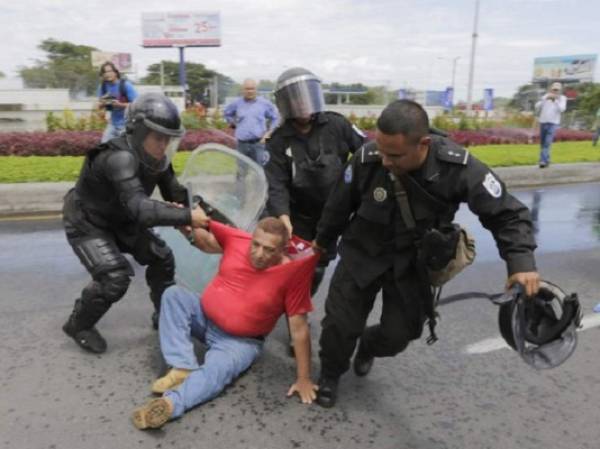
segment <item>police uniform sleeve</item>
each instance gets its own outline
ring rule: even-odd
[[[351,216],[358,206],[359,200],[359,196],[357,184],[358,172],[360,168],[360,162],[359,151],[348,160],[345,165],[341,175],[336,182],[329,196],[322,213],[321,218],[317,226],[317,233],[316,242],[319,247],[323,248],[327,248],[337,240],[344,230]],[[365,151],[364,147],[360,151]]]
[[[288,156],[285,153],[284,143],[282,139],[275,136],[267,141],[267,150],[271,156],[265,167],[265,173],[268,183],[268,195],[267,208],[270,214],[277,217],[290,214],[290,210],[289,203],[290,199],[289,192],[289,187],[291,183],[291,163]]]
[[[174,202],[188,206],[188,193],[186,188],[180,184],[174,172],[172,165],[170,164],[166,171],[164,172],[163,176],[159,179],[158,186],[162,196],[167,201]]]
[[[462,200],[467,202],[470,210],[478,216],[482,225],[492,233],[498,247],[500,255],[506,262],[509,275],[519,272],[537,271],[533,253],[536,247],[531,218],[528,208],[513,196],[507,192],[504,184],[487,166],[471,156],[465,169],[461,171],[459,184],[462,189]]]
[[[144,227],[150,227],[159,225],[172,226],[189,225],[191,221],[190,209],[184,209],[159,201],[153,200],[146,195],[142,184],[137,175],[138,162],[131,153],[124,151],[115,151],[108,155],[104,164],[106,177],[111,182],[120,201],[129,217]]]
[[[352,124],[349,120],[345,119],[344,122],[345,122],[344,133],[347,144],[351,153],[355,153],[363,144],[365,142],[366,136],[363,131],[358,128],[357,126]]]

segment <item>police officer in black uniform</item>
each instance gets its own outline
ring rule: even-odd
[[[282,73],[277,81],[275,91],[275,100],[281,116],[282,123],[267,141],[267,148],[270,158],[264,169],[269,183],[268,211],[272,215],[282,219],[290,232],[306,240],[312,241],[316,235],[316,227],[326,200],[350,153],[354,153],[363,143],[364,135],[343,116],[337,113],[324,110],[324,101],[320,80],[311,72],[303,68],[292,68]],[[322,258],[316,269],[312,289],[312,294],[316,293],[328,263],[335,255],[335,241],[326,257]]]
[[[191,209],[151,199],[150,196],[157,185],[165,201],[187,205],[187,191],[177,180],[170,162],[184,133],[176,106],[162,94],[150,93],[139,96],[130,106],[125,135],[113,139],[90,150],[87,154],[76,186],[65,195],[63,219],[68,242],[92,277],[92,281],[84,288],[62,330],[87,351],[101,353],[106,350],[106,342],[94,326],[108,309],[126,293],[134,272],[124,253],[130,253],[138,263],[146,266],[146,280],[150,288],[150,296],[155,308],[153,323],[156,329],[162,292],[173,283],[175,264],[171,249],[149,228],[164,225],[197,227],[206,225],[206,216],[201,208]]]
[[[327,248],[342,234],[339,251],[341,258],[332,279],[325,307],[320,344],[321,373],[317,402],[324,407],[332,407],[336,402],[338,379],[348,369],[358,338],[360,342],[353,364],[354,372],[361,377],[369,373],[375,357],[394,356],[405,349],[410,341],[420,337],[427,318],[432,332],[435,321],[432,290],[423,262],[422,249],[433,230],[448,229],[461,202],[466,202],[487,230],[492,232],[509,274],[507,285],[522,283],[529,295],[536,293],[540,283],[533,252],[536,247],[529,210],[522,203],[506,192],[505,186],[488,167],[470,155],[466,150],[444,137],[430,134],[427,114],[419,104],[406,100],[398,100],[387,106],[377,121],[376,140],[366,145],[347,163],[328,200],[318,226],[316,247]],[[381,289],[383,301],[380,324],[364,328],[377,294]]]

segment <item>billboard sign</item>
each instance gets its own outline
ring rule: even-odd
[[[187,12],[159,12],[142,14],[142,25],[143,47],[182,47],[205,46],[221,46],[220,29],[220,13],[192,12]]]
[[[102,52],[104,51],[91,51],[91,57],[92,67],[99,69],[102,64],[106,62],[112,62],[117,68],[121,72],[132,72],[132,58],[130,53]]]
[[[593,54],[586,54],[582,55],[561,56],[553,57],[543,57],[534,59],[534,71],[533,82],[546,81],[567,81],[592,82],[594,78],[594,71],[597,59],[597,55]]]

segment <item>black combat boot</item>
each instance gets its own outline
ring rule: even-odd
[[[107,350],[107,345],[105,340],[94,326],[94,325],[108,309],[104,303],[98,304],[83,304],[81,299],[76,300],[74,310],[67,321],[62,328],[67,335],[73,338],[80,347],[89,352],[96,353],[103,353]]]
[[[332,378],[321,375],[318,383],[319,387],[317,394],[316,402],[321,406],[325,408],[330,408],[334,406],[337,400],[337,391],[339,380],[339,378]]]

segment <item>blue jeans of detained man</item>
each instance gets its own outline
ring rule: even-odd
[[[168,365],[176,368],[193,370],[184,382],[175,389],[167,391],[164,395],[170,399],[174,406],[173,418],[181,416],[189,409],[213,398],[242,373],[247,370],[262,352],[263,342],[259,339],[239,337],[228,334],[207,318],[203,313],[198,295],[182,287],[172,286],[165,291],[162,298],[159,328],[161,350]],[[208,347],[203,365],[199,365],[193,347],[192,336],[204,342]]]

